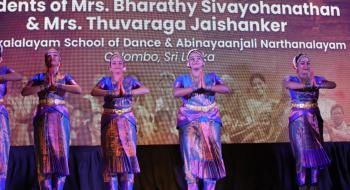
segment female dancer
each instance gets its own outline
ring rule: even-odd
[[[220,130],[222,124],[218,108],[215,102],[215,93],[229,93],[230,89],[225,85],[222,79],[215,73],[204,73],[203,67],[205,65],[203,53],[197,49],[189,50],[187,66],[191,69],[189,73],[180,76],[175,80],[173,88],[173,96],[182,98],[183,104],[179,109],[177,120],[177,127],[179,130],[180,146],[188,188],[190,190],[198,190],[198,184],[199,180],[203,180],[203,190],[214,190],[217,180],[226,176],[226,173],[221,153]]]
[[[313,190],[317,188],[319,169],[325,167],[331,163],[323,147],[323,123],[317,103],[320,88],[332,89],[336,87],[335,83],[327,80],[323,77],[319,76],[313,76],[310,67],[310,58],[305,54],[302,53],[293,58],[293,65],[297,73],[297,76],[288,76],[284,82],[285,87],[289,90],[292,106],[289,119],[289,136],[293,154],[296,160],[297,182],[301,189],[307,189],[308,181],[306,183],[307,173],[310,173],[310,184]]]
[[[61,65],[61,58],[59,52],[55,49],[49,49],[45,54],[45,64],[47,71],[43,73],[36,74],[27,84],[22,91],[22,95],[26,96],[34,94],[38,94],[39,102],[36,113],[33,120],[34,128],[34,143],[39,185],[41,190],[49,190],[53,189],[62,190],[64,186],[66,176],[69,175],[68,160],[70,133],[70,123],[68,111],[64,101],[67,92],[77,94],[81,94],[81,88],[74,80],[71,75],[62,73],[60,69]]]
[[[101,120],[101,144],[103,153],[104,165],[104,181],[107,182],[110,190],[132,190],[134,181],[134,173],[139,173],[140,170],[136,154],[137,135],[136,132],[136,121],[132,109],[133,95],[142,95],[150,92],[148,88],[147,88],[135,78],[131,76],[124,76],[126,69],[126,65],[122,56],[117,52],[110,57],[110,66],[111,76],[104,76],[92,90],[91,95],[94,96],[104,96],[103,114]]]
[[[0,190],[5,190],[6,181],[8,164],[10,144],[10,131],[9,124],[8,113],[5,106],[4,107],[4,102],[3,98],[6,94],[7,90],[7,81],[17,81],[22,80],[22,76],[11,69],[4,65],[0,67]],[[0,45],[0,63],[2,63],[3,59],[3,46]]]

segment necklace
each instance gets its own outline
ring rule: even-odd
[[[196,77],[197,76],[194,76],[192,72],[190,74],[192,81],[197,83],[201,80],[200,75]]]

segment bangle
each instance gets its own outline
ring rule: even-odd
[[[124,95],[127,96],[131,96],[132,94],[132,90],[130,89],[131,90],[126,90]]]
[[[213,86],[211,85],[207,86],[206,85],[206,90],[211,91]]]
[[[199,88],[197,86],[193,86],[191,87],[193,92],[198,90]]]
[[[44,91],[46,89],[45,85],[40,85],[39,88],[40,91]]]
[[[319,83],[316,83],[315,88],[319,89],[324,88],[326,88],[327,84],[327,81],[324,80],[322,81],[318,84]]]
[[[108,95],[113,95],[113,93],[112,89],[108,89],[107,92]]]
[[[303,87],[308,89],[314,87],[309,83],[305,84],[304,83],[305,87]]]
[[[57,88],[62,89],[63,85],[64,84],[58,83],[56,86]]]

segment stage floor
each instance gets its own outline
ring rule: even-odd
[[[297,190],[295,179],[294,162],[289,144],[287,143],[277,143],[273,144],[224,144],[222,147],[224,160],[228,177],[218,181],[216,190]],[[138,156],[141,169],[141,173],[135,176],[135,190],[176,190],[185,189],[186,184],[182,170],[182,164],[178,145],[149,145],[147,146],[138,146]],[[71,146],[69,159],[70,175],[66,181],[64,190],[101,190],[105,189],[102,177],[102,163],[100,146]],[[326,143],[325,148],[332,161],[331,166],[321,172],[321,181],[319,185],[320,190],[350,190],[350,142],[338,142],[336,143]],[[10,152],[10,158],[7,185],[7,189],[12,190],[34,190],[38,189],[35,172],[35,163],[33,146],[12,146]]]

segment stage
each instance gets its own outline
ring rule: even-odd
[[[215,190],[297,190],[295,179],[294,161],[291,153],[291,149],[288,143],[274,143],[272,144],[225,144],[222,146],[224,162],[226,167],[227,177],[219,181]],[[141,173],[135,176],[135,184],[134,189],[139,190],[176,190],[185,189],[186,185],[182,168],[182,164],[178,145],[149,145],[147,146],[138,146],[138,155],[141,169]],[[66,179],[65,190],[105,190],[102,175],[102,163],[100,146],[71,146],[69,163],[70,171],[70,176]],[[321,190],[346,190],[350,189],[350,143],[336,142],[332,143],[326,143],[325,148],[332,161],[330,167],[321,173],[319,188]],[[11,146],[7,185],[7,189],[12,190],[34,190],[38,189],[35,172],[35,163],[33,146]]]

